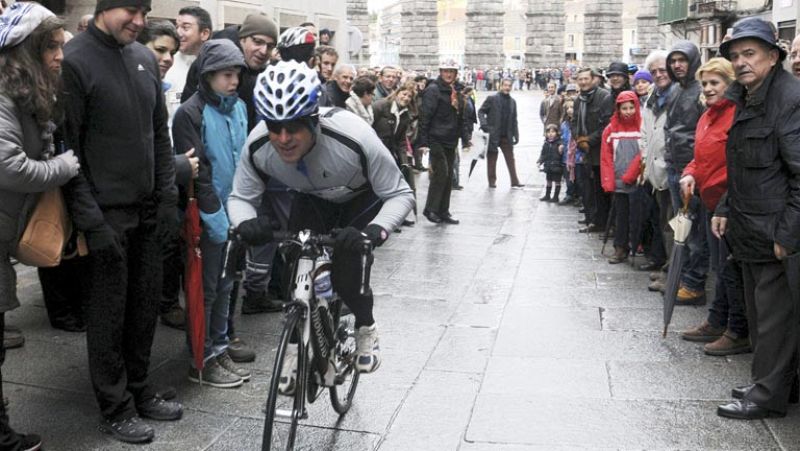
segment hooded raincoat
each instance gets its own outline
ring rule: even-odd
[[[628,193],[635,191],[637,178],[640,174],[641,154],[643,147],[641,129],[642,120],[639,102],[635,93],[631,91],[622,91],[616,99],[615,110],[609,125],[605,129],[603,133],[601,152],[601,178],[603,190],[607,192]],[[636,110],[632,117],[624,118],[620,112],[620,105],[627,102],[632,102]]]
[[[694,157],[695,141],[695,132],[698,121],[704,109],[699,100],[702,90],[699,82],[695,78],[695,74],[701,64],[699,50],[694,44],[688,41],[678,41],[672,48],[667,57],[667,67],[668,73],[674,85],[672,96],[667,112],[665,127],[665,161],[680,173]],[[676,75],[669,64],[670,58],[676,53],[681,53],[686,56],[689,62],[687,74],[681,78]]]

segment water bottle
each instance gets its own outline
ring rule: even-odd
[[[318,259],[315,266],[313,283],[314,285],[314,291],[317,299],[325,303],[333,297],[333,290],[331,278],[331,261],[327,255],[324,255]]]

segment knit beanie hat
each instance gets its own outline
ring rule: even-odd
[[[633,83],[634,84],[639,80],[645,80],[651,83],[653,83],[652,74],[651,76],[650,72],[644,69],[640,69],[635,73]]]
[[[17,2],[4,11],[0,18],[0,50],[13,47],[24,41],[45,19],[56,16],[46,8],[36,3],[21,2]]]
[[[103,11],[116,8],[127,7],[139,7],[144,8],[149,12],[151,8],[151,0],[98,0],[97,5],[95,10],[95,14],[99,13]]]
[[[278,29],[274,21],[264,14],[248,14],[245,19],[239,30],[239,39],[258,34],[265,35],[273,38],[277,43],[278,39]]]

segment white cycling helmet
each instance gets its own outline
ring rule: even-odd
[[[254,92],[254,100],[257,113],[267,121],[276,122],[283,122],[313,115],[318,112],[321,86],[316,70],[310,68],[304,63],[293,61],[280,61],[267,67],[262,73],[258,75]]]
[[[306,44],[315,44],[316,40],[314,34],[312,33],[304,27],[292,27],[284,31],[280,36],[277,46],[280,49]]]

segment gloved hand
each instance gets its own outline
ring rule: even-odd
[[[74,177],[79,174],[80,166],[79,161],[72,150],[67,150],[67,151],[56,156],[55,159],[65,167],[66,171],[70,178]]]
[[[195,184],[195,193],[199,207],[204,213],[211,214],[215,213],[220,210],[221,204],[212,183],[211,169],[209,164],[201,162],[199,166],[199,174]]]
[[[371,241],[374,247],[379,247],[388,239],[388,235],[387,231],[380,226],[376,224],[370,224],[364,229],[364,233],[367,237]]]
[[[261,216],[244,221],[238,226],[237,231],[244,242],[252,246],[261,246],[267,244],[273,240],[272,226],[269,217],[265,216]]]
[[[123,251],[119,236],[111,227],[106,224],[99,228],[94,230],[87,231],[84,233],[89,251],[90,253],[113,252],[120,256],[123,255]]]
[[[346,227],[339,232],[335,238],[334,255],[338,251],[345,251],[351,253],[357,253],[361,252],[364,240],[368,238],[366,234],[354,227]]]
[[[584,136],[580,136],[576,139],[576,143],[580,149],[584,151],[588,151],[589,149],[589,142],[588,137]]]

